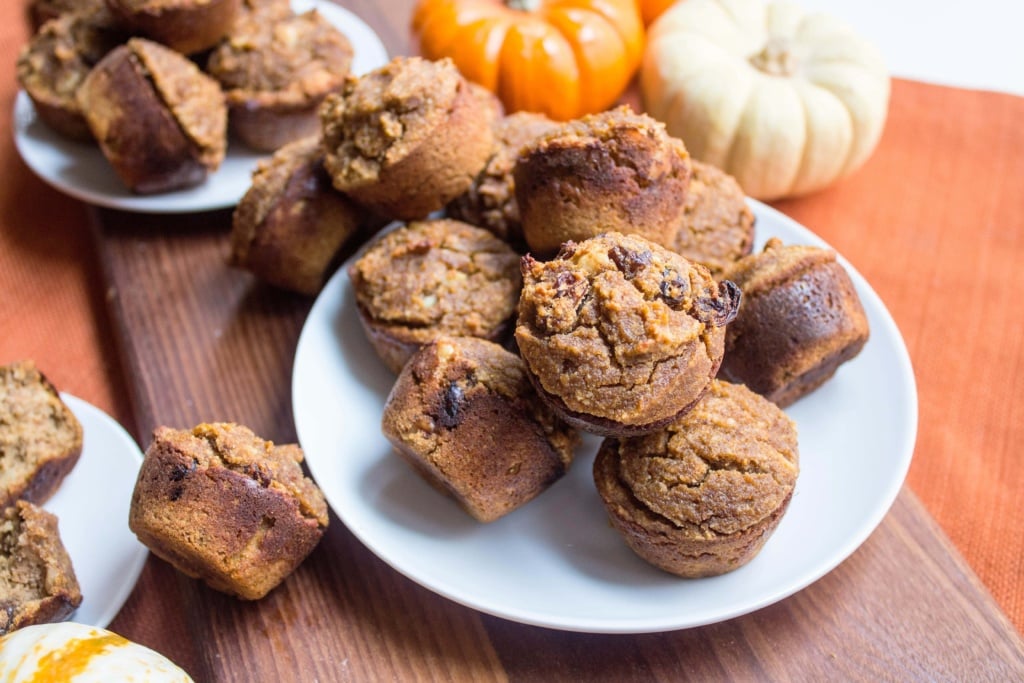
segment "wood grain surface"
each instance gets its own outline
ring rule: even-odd
[[[748,680],[1024,680],[1024,644],[982,586],[909,490],[904,489],[878,530],[840,567],[798,594],[752,614],[707,627],[657,634],[618,636],[569,633],[521,625],[478,613],[429,592],[392,570],[358,542],[334,516],[322,542],[295,574],[263,600],[249,604],[217,593],[151,557],[133,594],[111,628],[172,657],[198,681],[510,681]],[[311,300],[266,287],[245,273],[225,266],[230,211],[182,216],[147,216],[102,210],[95,213],[94,231],[108,288],[108,300],[134,410],[136,435],[144,447],[155,425],[189,426],[202,421],[233,420],[276,442],[295,441],[289,386],[295,345]],[[406,52],[410,0],[344,3],[375,28],[393,54]]]

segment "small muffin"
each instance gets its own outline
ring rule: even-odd
[[[225,156],[227,116],[223,95],[215,80],[204,74],[187,58],[154,42],[133,38],[107,55],[90,73],[77,92],[78,102],[101,149],[124,184],[134,192],[142,194],[162,192],[193,186],[203,182],[209,173],[217,169]]]
[[[485,230],[454,220],[434,220],[413,223],[383,235],[348,269],[361,321],[376,351],[387,367],[397,374],[418,348],[442,335],[478,337],[500,342],[509,330],[520,292],[519,256],[506,244]]]
[[[668,135],[663,124],[644,114],[636,114],[627,105],[616,109],[567,122],[523,149],[514,168],[515,190],[524,235],[530,250],[540,256],[551,256],[565,241],[580,241],[608,231],[639,235],[670,249],[683,215],[690,176],[690,159],[683,142]]]
[[[735,321],[728,329],[721,373],[723,378],[745,384],[754,391],[784,407],[817,388],[833,376],[838,367],[858,354],[869,337],[869,326],[865,312],[848,273],[837,261],[834,251],[817,247],[798,245],[784,246],[779,239],[768,240],[763,252],[744,257],[725,273],[742,289],[743,301]]]
[[[77,90],[95,65],[110,51],[127,39],[127,35],[117,26],[109,12],[101,5],[70,13],[66,13],[44,25],[21,50],[17,63],[17,80],[30,98],[40,119],[53,130],[70,139],[90,142],[93,138],[76,97]]]
[[[234,210],[229,263],[248,270],[261,279],[279,287],[309,295],[317,294],[332,272],[342,249],[359,231],[364,221],[363,214],[348,198],[334,189],[322,165],[323,156],[318,137],[313,136],[285,145],[269,159],[259,162],[253,176],[251,186]]]
[[[716,381],[691,412],[657,432],[640,437],[604,440],[593,466],[595,483],[614,527],[637,555],[662,570],[687,578],[712,576],[731,571],[752,560],[779,524],[791,500],[799,470],[797,427],[779,408],[742,386]]]
[[[80,422],[61,399],[56,389],[31,361],[23,361],[0,367],[0,510],[21,499],[41,504],[50,498],[79,460],[83,444],[83,431]]]
[[[91,11],[104,6],[104,0],[29,0],[27,6],[28,15],[33,33],[37,31],[48,21],[69,13],[87,10]]]
[[[328,96],[321,111],[326,165],[336,188],[391,219],[406,220],[423,219],[468,189],[489,158],[492,150],[494,110],[460,74],[450,59],[435,62],[416,57],[396,57],[388,64],[360,78],[350,78],[341,92]]]
[[[671,248],[686,257],[706,265],[715,277],[721,277],[722,273],[737,260],[751,253],[753,245],[755,217],[746,202],[744,194],[736,179],[711,165],[693,160],[691,177],[684,205],[685,211],[681,224],[677,228]]]
[[[156,429],[140,470],[130,505],[129,527],[146,547],[187,575],[202,580],[214,589],[249,600],[262,598],[295,570],[318,543],[328,524],[327,505],[319,488],[301,472],[302,450],[295,444],[277,446],[256,436],[246,427],[228,423],[201,424],[191,430]]]
[[[493,342],[469,337],[443,337],[421,348],[403,369],[385,404],[382,431],[402,457],[433,486],[450,496],[479,522],[491,522],[531,501],[567,472],[579,436],[540,401],[527,378],[521,359]]]
[[[106,0],[107,5],[122,24],[135,33],[163,44],[180,53],[188,55],[214,47],[231,29],[240,12],[243,0]]]
[[[350,69],[353,53],[351,44],[343,34],[314,9],[302,14],[267,20],[264,12],[247,13],[237,22],[226,40],[212,52],[207,63],[207,72],[219,81],[225,91],[229,112],[229,129],[246,145],[260,151],[274,151],[289,142],[320,133],[318,109],[327,94],[341,88]]]
[[[607,233],[579,243],[567,242],[554,260],[540,263],[528,255],[522,260],[523,286],[515,337],[529,373],[541,395],[570,425],[610,437],[652,432],[685,413],[701,398],[718,370],[724,347],[725,327],[736,314],[740,293],[731,282],[715,283],[707,269],[638,236]]]
[[[519,154],[524,147],[546,133],[558,127],[558,123],[539,113],[518,112],[502,118],[495,124],[495,143],[490,159],[467,191],[449,203],[446,211],[448,216],[486,229],[520,250],[525,245],[515,195],[515,185],[512,172]]]
[[[82,595],[70,558],[60,538],[56,516],[26,501],[18,501],[13,505],[0,510],[0,636],[25,626],[60,621],[68,618],[81,603]]]

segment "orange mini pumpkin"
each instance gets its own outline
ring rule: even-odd
[[[642,57],[644,32],[636,0],[420,0],[415,9],[412,29],[421,54],[430,59],[450,57],[465,76],[497,94],[508,111],[537,111],[562,121],[606,109],[613,105],[628,85]]]
[[[678,0],[638,0],[639,7],[644,25],[649,26],[669,7],[673,5]]]

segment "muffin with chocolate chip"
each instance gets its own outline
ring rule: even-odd
[[[583,117],[563,124],[523,149],[514,168],[515,193],[524,235],[531,252],[543,256],[553,255],[566,240],[578,241],[609,231],[640,235],[669,249],[682,219],[690,174],[690,158],[682,141],[669,135],[661,122],[623,106],[616,109]]]
[[[850,277],[832,250],[808,245],[785,245],[777,238],[768,241],[763,251],[743,258],[727,271],[726,275],[738,285],[744,294],[735,322],[728,329],[721,373],[723,378],[743,383],[756,392],[784,407],[830,380],[840,365],[857,356],[869,338],[869,326],[865,311]]]
[[[398,452],[428,482],[451,497],[475,519],[482,522],[491,522],[531,501],[567,472],[579,434],[560,419],[537,397],[520,358],[490,341],[468,337],[443,337],[421,348],[403,369],[386,402],[382,424],[383,432]]]
[[[621,436],[653,431],[684,414],[701,398],[717,372],[723,353],[726,324],[732,321],[739,303],[739,290],[730,282],[716,283],[704,267],[640,237],[611,232],[577,243],[566,243],[553,261],[540,262],[527,255],[522,261],[523,285],[515,337],[529,373],[539,392],[561,416],[576,427],[604,435]]]
[[[361,321],[378,355],[393,372],[398,373],[419,347],[442,335],[478,337],[494,341],[502,341],[510,328],[521,286],[518,254],[488,231],[454,220],[414,222],[382,235],[348,268]]]
[[[594,462],[594,479],[613,526],[638,556],[665,571],[687,578],[711,576],[734,570],[754,558],[777,527],[789,505],[800,470],[796,426],[779,408],[741,385],[715,380],[707,393],[689,413],[658,431],[640,437],[605,439]]]
[[[398,57],[360,78],[349,78],[342,91],[328,96],[321,110],[326,166],[336,188],[383,215],[398,220],[419,220],[442,208],[450,201],[467,190],[491,155],[495,109],[471,87],[450,59],[431,61],[416,57]]]

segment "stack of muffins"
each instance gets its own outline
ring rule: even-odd
[[[79,141],[95,141],[124,185],[135,193],[150,194],[182,189],[202,183],[223,162],[230,134],[257,151],[270,151],[318,131],[317,109],[328,93],[339,90],[348,74],[354,52],[347,38],[314,10],[295,15],[288,0],[31,0],[28,12],[39,27],[19,56],[16,77],[32,101],[41,120],[62,136]]]
[[[359,316],[372,347],[397,378],[384,407],[382,429],[397,453],[423,477],[481,522],[491,522],[530,502],[570,469],[581,430],[605,437],[594,463],[594,481],[614,527],[638,555],[657,567],[687,578],[734,570],[754,557],[781,520],[792,496],[799,469],[796,426],[780,408],[817,387],[860,350],[868,335],[866,317],[847,274],[829,250],[769,242],[763,253],[753,254],[754,217],[733,177],[689,158],[683,142],[668,135],[661,123],[625,107],[563,123],[526,113],[504,115],[492,97],[471,86],[449,61],[434,62],[400,57],[325,98],[319,134],[283,149],[261,167],[235,214],[232,261],[279,285],[315,294],[345,253],[368,240],[347,267]],[[349,218],[326,220],[320,205],[344,206]],[[344,227],[328,239],[328,223]],[[372,234],[389,221],[393,229]]]

